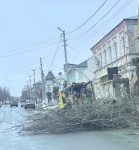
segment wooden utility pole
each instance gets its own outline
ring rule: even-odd
[[[41,80],[42,94],[42,100],[45,100],[45,88],[44,75],[42,67],[42,59],[40,57],[40,64],[41,76]]]

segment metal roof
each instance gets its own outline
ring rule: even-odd
[[[85,60],[85,61],[77,65],[78,69],[79,68],[87,67],[87,60]]]

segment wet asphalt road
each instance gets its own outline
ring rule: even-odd
[[[14,107],[10,108],[9,105],[5,105],[7,106],[2,106],[2,108],[0,108],[0,150],[131,150],[124,145],[118,144],[118,142],[115,142],[109,138],[109,139],[104,137],[103,135],[101,138],[101,134],[96,134],[93,132],[82,132],[78,133],[62,134],[57,134],[29,135],[20,135],[18,134],[18,130],[16,129],[10,128],[14,125],[18,125],[21,121],[25,120],[27,115],[33,114],[33,113],[38,110],[25,110],[24,108],[18,107],[19,108]]]

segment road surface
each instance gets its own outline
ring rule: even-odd
[[[36,110],[28,110],[30,109],[25,110],[24,108],[18,107],[14,107],[10,108],[10,107],[11,106],[7,105],[6,106],[2,106],[0,109],[0,150],[132,150],[136,149],[135,150],[139,149],[139,147],[127,142],[128,139],[124,141],[123,137],[119,138],[120,137],[115,137],[114,134],[109,133],[105,131],[97,131],[93,132],[93,131],[73,133],[67,134],[53,134],[33,135],[22,135],[18,134],[18,129],[16,129],[10,128],[14,125],[18,125],[20,122],[25,120],[27,116],[34,113],[34,111],[38,111]],[[132,141],[133,143],[133,138]]]

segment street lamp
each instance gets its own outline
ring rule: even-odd
[[[61,31],[62,32],[63,32],[61,28],[59,27],[56,28]]]

